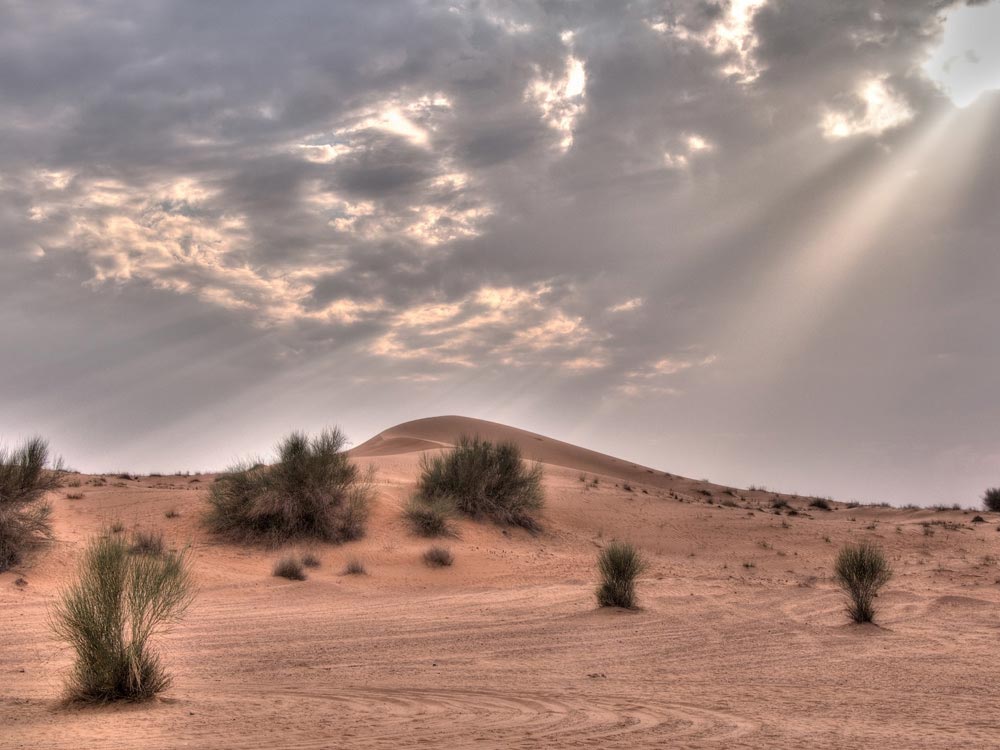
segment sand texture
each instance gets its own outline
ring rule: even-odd
[[[0,575],[0,748],[54,748],[483,748],[1000,748],[1000,647],[1000,535],[994,513],[972,524],[973,512],[835,506],[833,512],[808,508],[809,499],[783,496],[799,513],[775,515],[772,492],[736,490],[678,477],[512,428],[453,416],[402,424],[353,449],[357,461],[376,466],[378,495],[366,538],[343,546],[315,545],[323,564],[302,583],[271,577],[271,567],[283,550],[221,543],[199,526],[212,476],[118,478],[53,493],[55,541],[38,549],[25,565]],[[66,706],[59,702],[72,653],[49,635],[47,612],[70,579],[87,538],[116,518],[129,527],[163,529],[172,545],[192,544],[199,592],[185,619],[159,642],[174,684],[162,697],[144,704],[97,707]],[[429,541],[413,536],[399,514],[413,488],[421,452],[449,446],[462,433],[517,440],[529,458],[544,462],[547,503],[542,534],[461,519],[457,538],[445,541],[456,557],[451,568],[430,569],[420,561]],[[850,626],[830,574],[841,543],[869,538],[882,544],[896,573],[879,601],[879,626]],[[636,612],[595,608],[595,558],[601,546],[614,539],[633,541],[652,562],[639,585],[642,608]],[[352,556],[364,561],[367,575],[341,574]]]

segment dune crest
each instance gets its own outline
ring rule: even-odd
[[[351,455],[360,458],[401,454],[450,447],[463,435],[478,435],[490,441],[509,441],[518,445],[526,459],[550,465],[591,473],[650,482],[653,475],[665,476],[663,472],[631,462],[519,428],[485,420],[453,415],[418,419],[400,424],[383,431],[350,451]]]

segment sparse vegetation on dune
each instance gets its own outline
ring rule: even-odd
[[[848,598],[847,611],[852,620],[857,623],[873,622],[876,613],[874,601],[879,591],[891,578],[892,571],[881,549],[872,542],[863,542],[857,545],[846,544],[840,551],[835,564],[835,579]]]
[[[302,562],[297,558],[293,556],[286,556],[279,559],[272,570],[272,574],[276,577],[281,577],[291,580],[302,581],[306,579],[306,576]]]
[[[411,498],[403,508],[403,514],[413,531],[419,535],[429,538],[454,535],[450,520],[454,512],[454,506],[450,500],[439,496],[425,497],[419,495]]]
[[[636,580],[647,567],[646,560],[638,549],[629,543],[617,541],[608,544],[600,553],[598,559],[598,568],[602,579],[596,593],[598,602],[601,607],[619,607],[631,609],[637,608]]]
[[[447,502],[459,512],[475,518],[487,517],[499,522],[535,530],[540,527],[536,515],[544,505],[541,464],[530,465],[522,459],[520,448],[513,442],[493,443],[477,437],[462,436],[453,449],[432,457],[425,453],[421,460],[421,474],[417,488],[419,497],[426,501],[437,500]]]
[[[52,507],[44,501],[45,494],[58,488],[61,484],[59,463],[50,466],[48,445],[42,438],[31,438],[15,449],[0,448],[0,573],[21,562],[26,551],[34,542],[51,536],[50,516]]]
[[[338,429],[331,429],[312,439],[297,431],[278,443],[278,462],[269,466],[257,463],[238,466],[217,478],[209,494],[210,509],[206,520],[211,530],[237,540],[278,543],[300,537],[338,543],[362,537],[373,492],[371,473],[362,472],[345,454],[346,439]]]
[[[129,551],[133,554],[152,555],[156,556],[164,554],[165,548],[164,536],[162,532],[154,530],[138,530],[133,535]]]
[[[106,533],[92,541],[84,554],[77,582],[66,591],[53,611],[52,626],[57,636],[71,645],[77,654],[68,688],[68,697],[74,700],[100,702],[123,700],[136,701],[151,698],[168,687],[170,680],[163,667],[159,656],[150,646],[151,638],[181,617],[193,597],[193,585],[186,553],[169,553],[161,555],[131,554],[128,539]]]
[[[352,557],[347,562],[343,571],[343,575],[364,575],[367,571],[362,561],[356,557]]]
[[[431,567],[444,567],[451,566],[454,561],[454,557],[450,550],[446,548],[438,546],[428,548],[423,555],[424,563]]]

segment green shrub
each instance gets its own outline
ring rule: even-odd
[[[454,511],[451,501],[444,497],[429,497],[415,496],[410,499],[404,507],[403,512],[404,517],[409,523],[414,532],[421,536],[431,537],[449,536],[455,534],[449,521]]]
[[[66,591],[54,610],[52,623],[55,633],[75,649],[76,659],[68,688],[70,699],[86,701],[145,700],[168,688],[170,679],[163,668],[158,654],[149,647],[151,638],[179,619],[192,599],[193,587],[188,559],[185,553],[171,553],[160,556],[130,554],[128,543],[123,537],[104,534],[91,542],[84,555],[76,583]]]
[[[422,471],[417,488],[419,496],[426,500],[438,498],[446,500],[459,512],[475,517],[488,517],[498,522],[521,526],[534,531],[539,527],[535,514],[543,507],[542,469],[540,464],[529,465],[522,460],[519,446],[510,442],[493,443],[477,437],[462,436],[454,448],[434,457],[424,454],[421,460]]]
[[[986,490],[982,499],[985,510],[993,512],[1000,512],[1000,487],[995,488],[990,488]]]
[[[852,620],[857,623],[873,622],[875,614],[874,600],[880,590],[890,579],[892,574],[891,569],[881,549],[873,543],[863,542],[857,545],[846,545],[840,550],[835,565],[835,579],[848,597],[847,611]]]
[[[636,579],[648,566],[641,553],[631,544],[616,541],[608,544],[600,553],[598,559],[598,568],[602,579],[596,593],[598,602],[601,607],[620,607],[633,610],[637,605],[635,587]]]
[[[306,579],[306,575],[304,571],[303,565],[300,560],[293,556],[287,556],[278,560],[275,565],[272,572],[275,577],[282,577],[291,580],[301,581]]]
[[[343,451],[347,440],[339,430],[333,428],[312,439],[295,431],[278,444],[278,461],[271,466],[255,463],[235,467],[215,480],[209,496],[210,508],[207,519],[211,530],[238,540],[278,543],[297,538],[308,538],[337,543],[361,538],[373,493],[371,472],[362,473]]]
[[[434,546],[426,550],[423,555],[423,559],[426,564],[432,567],[444,567],[453,565],[454,557],[450,550],[446,548],[438,546]]]
[[[51,506],[42,500],[46,493],[58,488],[61,484],[59,472],[61,466],[57,460],[50,468],[48,444],[40,438],[32,438],[16,449],[0,448],[0,573],[21,562],[27,549],[38,540],[51,537]]]

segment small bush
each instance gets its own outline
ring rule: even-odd
[[[986,490],[982,499],[985,510],[992,512],[1000,512],[1000,487],[995,488],[990,488]]]
[[[423,555],[423,559],[426,564],[432,567],[444,567],[453,565],[454,557],[450,550],[443,547],[435,546],[426,550]]]
[[[40,438],[31,438],[19,447],[11,450],[0,448],[0,573],[21,562],[28,548],[38,540],[51,537],[51,506],[43,500],[46,493],[58,488],[61,483],[59,471],[62,465],[57,461],[50,467],[48,444]]]
[[[189,562],[185,553],[172,553],[161,557],[130,554],[126,540],[106,533],[92,541],[84,555],[77,581],[63,596],[53,611],[52,626],[57,636],[71,645],[77,654],[68,688],[70,699],[97,702],[124,700],[136,701],[150,698],[167,688],[170,680],[163,668],[158,654],[149,647],[151,638],[179,619],[192,599],[193,591]]]
[[[450,536],[454,534],[450,521],[454,509],[448,498],[440,497],[425,498],[421,496],[415,496],[410,499],[403,510],[404,517],[409,523],[414,532],[421,536],[430,537]]]
[[[457,511],[473,517],[488,517],[498,522],[521,526],[531,530],[537,529],[539,525],[534,515],[543,507],[542,469],[540,464],[529,465],[522,459],[519,447],[511,442],[492,443],[477,437],[462,436],[453,449],[434,457],[424,454],[421,460],[422,473],[418,483],[418,494],[425,499],[442,498],[448,500]]]
[[[600,553],[598,559],[598,567],[602,580],[596,592],[598,602],[601,607],[620,607],[633,610],[637,605],[635,587],[636,578],[648,567],[644,558],[633,545],[623,542],[611,542]]]
[[[278,461],[270,466],[258,464],[238,466],[218,478],[212,486],[209,498],[211,506],[207,519],[210,530],[239,540],[278,543],[297,538],[308,538],[337,543],[362,537],[373,492],[371,474],[363,474],[343,451],[347,440],[339,430],[333,428],[312,439],[301,433],[292,433],[278,445]]]
[[[180,513],[175,509],[169,509],[164,514],[167,519],[174,519],[179,517]]]
[[[318,568],[321,564],[321,558],[315,553],[310,551],[303,554],[301,559],[303,566],[311,568]]]
[[[832,507],[830,503],[826,500],[822,498],[815,498],[809,503],[809,507],[815,508],[819,510],[827,511],[831,511]]]
[[[82,499],[86,496],[82,493],[67,493],[66,498],[70,500],[77,500]]]
[[[984,523],[986,522],[984,518],[980,515],[976,515],[971,519],[971,523]]]
[[[848,597],[847,611],[852,620],[857,623],[873,622],[875,614],[874,600],[880,590],[890,579],[892,574],[889,564],[880,548],[868,541],[857,545],[845,545],[839,552],[835,566],[835,579]]]
[[[785,500],[781,498],[775,498],[772,502],[771,507],[774,509],[779,509],[790,508],[789,503]]]
[[[301,581],[306,579],[306,575],[302,563],[296,558],[292,556],[287,556],[278,560],[275,565],[272,572],[275,577],[282,577],[291,580]]]
[[[366,569],[362,562],[357,557],[352,557],[347,563],[342,574],[349,575],[362,575],[366,574]]]
[[[159,556],[163,554],[165,549],[164,536],[162,532],[151,530],[138,530],[133,535],[129,551],[133,554]]]

